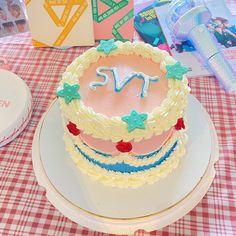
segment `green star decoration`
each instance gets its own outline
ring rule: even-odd
[[[129,116],[124,116],[120,119],[128,124],[128,131],[129,133],[136,129],[145,129],[145,126],[144,121],[147,120],[148,115],[146,113],[142,113],[142,114],[137,112],[134,110],[132,110]]]
[[[180,62],[177,62],[173,65],[166,65],[167,72],[166,77],[168,79],[173,78],[178,80],[182,80],[183,79],[183,75],[187,73],[190,70],[186,67],[182,66]]]
[[[66,105],[67,104],[68,104],[74,99],[80,99],[81,97],[79,93],[78,94],[78,89],[81,87],[77,84],[71,85],[67,83],[64,83],[63,85],[63,89],[57,91],[57,95],[60,97],[64,97]]]
[[[114,39],[110,39],[112,40],[101,40],[99,46],[97,47],[97,51],[102,52],[106,52],[104,53],[108,55],[112,50],[118,49],[117,48],[119,47],[115,44]]]

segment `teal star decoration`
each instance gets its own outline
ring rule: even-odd
[[[147,120],[148,115],[145,113],[138,113],[137,111],[133,110],[132,110],[129,116],[124,116],[120,119],[128,124],[128,131],[129,133],[136,129],[145,129],[145,126],[144,121]]]
[[[68,104],[74,99],[80,99],[81,97],[79,93],[78,92],[79,87],[80,89],[80,85],[76,84],[71,85],[67,83],[64,83],[63,85],[63,89],[57,91],[57,96],[62,97],[64,97],[66,105],[67,104]]]
[[[168,79],[173,78],[178,80],[182,80],[183,79],[183,75],[187,73],[190,70],[187,67],[183,66],[182,66],[180,62],[177,62],[173,65],[166,65],[167,72],[166,77]]]
[[[114,39],[110,39],[112,40],[101,40],[99,46],[97,47],[97,51],[102,52],[103,52],[108,55],[111,51],[117,49],[118,47],[115,43]]]

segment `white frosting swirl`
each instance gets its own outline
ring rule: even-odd
[[[171,79],[168,82],[169,91],[168,91],[167,96],[164,100],[161,105],[148,114],[148,118],[145,122],[145,130],[141,130],[137,129],[130,133],[127,131],[127,124],[122,121],[120,117],[112,116],[114,117],[109,117],[103,114],[97,113],[90,107],[85,106],[82,100],[74,100],[68,104],[65,103],[63,98],[59,98],[60,105],[65,118],[76,124],[79,129],[83,130],[83,132],[92,136],[95,138],[99,138],[105,140],[109,140],[116,142],[121,140],[128,141],[132,140],[139,141],[144,138],[147,139],[154,135],[158,135],[167,130],[176,123],[177,119],[184,115],[184,111],[187,105],[187,97],[189,89],[185,75],[182,81]],[[144,58],[148,58],[157,63],[160,63],[160,69],[164,72],[166,72],[165,66],[168,64],[174,64],[176,61],[165,51],[160,50],[142,42],[129,43],[131,42],[120,43],[122,42],[116,42],[118,48],[110,52],[109,56],[119,55],[121,54],[126,55],[135,54]],[[61,85],[66,82],[72,84],[79,83],[79,79],[87,68],[89,68],[90,64],[98,61],[102,57],[108,56],[102,52],[98,52],[96,48],[92,48],[77,58],[69,65],[60,82]]]
[[[178,138],[178,144],[168,158],[160,165],[154,168],[148,170],[132,173],[124,173],[109,171],[105,169],[91,163],[82,156],[76,149],[72,140],[65,135],[65,140],[66,148],[77,167],[79,169],[83,172],[89,175],[92,179],[97,180],[101,182],[106,185],[119,187],[124,188],[129,187],[136,188],[141,186],[147,183],[151,184],[162,178],[166,177],[173,169],[177,167],[180,159],[185,153],[185,145],[187,141],[187,137],[184,132],[180,132],[182,133]]]

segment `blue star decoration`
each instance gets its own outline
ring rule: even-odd
[[[182,66],[180,62],[176,62],[175,64],[171,65],[166,65],[167,75],[166,73],[166,78],[168,79],[173,78],[178,80],[182,80],[183,79],[183,75],[187,73],[189,70],[187,67],[183,66]]]
[[[117,49],[118,47],[115,43],[114,39],[110,39],[112,40],[101,40],[100,43],[97,48],[97,51],[102,52],[103,52],[108,55],[111,51]]]
[[[137,111],[133,110],[132,110],[129,116],[124,116],[120,119],[128,124],[128,131],[129,133],[136,129],[145,129],[145,126],[144,121],[147,120],[148,115],[145,113],[138,113]]]
[[[57,96],[62,97],[64,97],[66,105],[67,104],[68,104],[74,99],[80,99],[81,97],[79,93],[78,94],[78,89],[81,87],[77,84],[75,84],[71,85],[67,83],[64,83],[63,85],[63,89],[57,91]]]

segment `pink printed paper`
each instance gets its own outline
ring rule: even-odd
[[[105,39],[109,39],[114,38],[121,41],[133,38],[134,31],[133,16],[133,10],[134,4],[133,0],[121,0],[117,1],[111,0],[93,0],[92,3],[93,14],[94,24],[94,32],[96,40]]]

